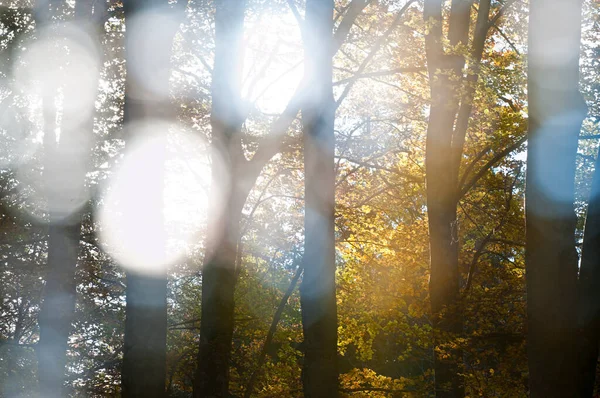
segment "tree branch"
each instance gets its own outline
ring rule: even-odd
[[[360,74],[356,74],[353,76],[348,78],[342,79],[333,83],[334,86],[345,84],[360,79],[375,77],[379,77],[397,74],[406,73],[417,73],[422,71],[426,71],[426,67],[412,67],[398,68],[389,70],[385,70]]]
[[[268,161],[280,151],[283,146],[286,132],[302,107],[304,101],[305,79],[303,79],[281,115],[271,126],[269,134],[260,142],[257,150],[251,160],[242,166],[245,171],[245,175],[250,181],[254,181]],[[339,51],[347,35],[341,28],[349,30],[352,25],[359,14],[371,0],[353,0],[354,9],[348,11],[346,15],[341,22],[336,34],[332,56]],[[400,12],[399,15],[412,3],[417,0],[410,0]]]
[[[400,9],[389,28],[385,31],[383,35],[378,38],[372,47],[370,52],[357,69],[354,75],[358,75],[362,74],[379,50],[386,42],[390,35],[400,23],[402,17],[405,12],[416,0],[408,0],[404,6]],[[340,106],[341,102],[346,98],[355,81],[355,80],[349,82],[340,96],[336,101],[336,108]]]
[[[508,8],[512,6],[516,1],[517,0],[507,0],[504,4],[498,11],[490,20],[488,24],[490,28],[494,25],[496,25],[500,17],[505,13]]]
[[[483,177],[488,170],[505,157],[512,152],[522,145],[527,140],[527,136],[525,135],[514,143],[502,151],[498,153],[483,166],[475,176],[465,184],[459,192],[458,197],[459,200]]]
[[[356,19],[367,5],[372,1],[370,0],[353,0],[349,5],[347,11],[334,34],[333,42],[335,46],[340,47],[345,41]]]
[[[468,74],[465,80],[466,84],[457,115],[456,124],[452,137],[451,148],[451,165],[453,178],[457,178],[462,157],[464,145],[470,117],[472,110],[474,97],[476,92],[476,85],[480,70],[480,65],[487,36],[489,29],[488,20],[491,3],[491,0],[482,0],[479,7],[473,41],[473,46]]]

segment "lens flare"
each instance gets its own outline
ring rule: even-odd
[[[14,66],[15,86],[26,94],[37,95],[42,88],[58,89],[62,90],[62,120],[66,127],[73,127],[88,119],[94,110],[94,104],[98,83],[98,70],[100,61],[95,40],[83,29],[74,24],[67,24],[63,27],[55,30],[44,29],[39,34],[40,39],[31,41],[23,46],[27,48]],[[55,106],[46,102],[45,106]]]
[[[100,223],[100,236],[103,247],[117,262],[129,271],[152,275],[165,272],[166,268],[184,256],[188,246],[197,240],[199,231],[205,226],[209,203],[209,194],[219,196],[228,188],[225,183],[228,178],[219,178],[211,187],[211,166],[221,161],[209,149],[209,144],[198,136],[185,131],[181,127],[170,125],[160,120],[128,127],[127,136],[132,137],[122,162],[104,189],[102,204],[96,212]],[[218,208],[211,208],[211,213],[222,211]]]
[[[2,129],[11,130],[12,137],[7,136],[10,145],[17,155],[12,159],[7,159],[16,170],[20,191],[26,199],[23,208],[31,217],[43,219],[50,213],[51,221],[60,221],[80,209],[90,199],[89,191],[84,184],[89,160],[89,153],[92,137],[90,122],[93,116],[98,83],[100,61],[95,40],[80,25],[66,24],[59,27],[42,29],[38,35],[39,39],[28,41],[14,66],[14,83],[16,91],[30,98],[43,98],[41,113],[46,115],[43,123],[58,123],[53,133],[57,135],[46,141],[45,146],[41,145],[41,134],[27,132],[35,129],[27,128],[22,133],[15,123],[16,118],[9,115],[1,120]],[[51,126],[45,126],[45,131],[52,131]],[[40,159],[44,171],[39,170]]]
[[[542,192],[551,202],[568,203],[572,204],[574,200],[573,193],[574,176],[553,164],[548,165],[543,159],[558,159],[566,153],[574,153],[577,149],[576,142],[565,141],[561,135],[571,134],[573,125],[578,123],[582,117],[581,112],[571,111],[556,115],[545,122],[530,140],[530,144],[536,140],[536,156],[528,156],[528,161],[534,171],[529,178],[535,179]],[[546,209],[542,207],[531,210],[550,217],[566,215],[555,214],[557,208]],[[566,149],[563,145],[556,145],[556,142],[568,142],[574,146]]]

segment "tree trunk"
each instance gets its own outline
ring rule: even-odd
[[[528,79],[529,133],[526,196],[526,262],[527,284],[529,381],[531,397],[559,397],[576,396],[577,367],[575,362],[576,294],[578,259],[575,243],[574,185],[578,136],[585,113],[585,105],[578,90],[579,76],[579,52],[581,29],[581,0],[531,0],[530,5]]]
[[[65,380],[66,353],[68,346],[68,338],[70,334],[75,306],[75,268],[78,256],[78,245],[81,227],[80,214],[76,214],[69,218],[68,222],[55,222],[49,228],[47,269],[48,270],[42,305],[39,316],[40,337],[37,350],[39,387],[45,397],[61,397],[66,395],[62,388]]]
[[[225,170],[213,170],[213,180],[217,183],[229,182],[230,191],[225,198],[212,198],[216,205],[225,204],[223,213],[213,211],[207,241],[207,251],[203,274],[202,319],[197,371],[194,382],[194,397],[226,396],[228,388],[228,375],[233,327],[234,295],[236,268],[235,260],[239,257],[237,243],[239,239],[241,212],[248,195],[265,164],[281,150],[285,134],[305,100],[304,86],[300,87],[280,117],[272,124],[269,136],[259,143],[259,147],[250,161],[246,160],[241,145],[241,126],[244,119],[240,105],[241,43],[244,7],[244,1],[221,0],[217,2],[216,25],[216,48],[213,75],[211,124],[213,131],[213,148],[224,161]],[[335,46],[330,47],[331,54],[337,51],[358,13],[367,5],[367,1],[352,2],[351,10],[340,25]]]
[[[580,331],[579,345],[578,372],[580,376],[578,388],[579,397],[593,397],[599,351],[598,349],[600,332],[600,155],[596,160],[596,164],[586,219],[578,286],[578,324]]]
[[[240,201],[230,198],[228,206],[223,210],[226,214],[222,221],[225,225],[213,247],[207,255],[202,274],[202,298],[200,338],[197,368],[194,387],[194,397],[227,397],[229,393],[229,371],[234,325],[234,297],[235,285],[237,244],[240,231],[239,224],[241,212],[241,206],[233,204]]]
[[[47,183],[46,187],[49,210],[47,273],[39,319],[40,335],[37,352],[38,358],[38,373],[40,393],[47,397],[61,397],[66,395],[63,387],[65,379],[66,353],[74,315],[76,290],[75,273],[79,250],[79,244],[82,221],[82,208],[70,208],[63,212],[66,203],[79,203],[84,199],[85,179],[90,154],[96,89],[77,92],[65,92],[65,97],[75,97],[88,108],[89,116],[84,121],[74,124],[72,111],[64,109],[60,141],[56,143],[55,127],[56,109],[52,106],[56,93],[54,82],[45,82],[44,97],[44,146],[45,152],[44,177]],[[90,21],[97,22],[96,17],[101,10],[92,13],[92,2],[88,0],[78,0],[75,7],[76,21],[82,27]],[[48,4],[42,1],[36,13],[38,27],[45,25],[60,6],[59,1],[52,1]]]
[[[305,245],[303,262],[304,274],[300,289],[305,353],[302,378],[305,397],[336,397],[338,393],[336,288],[335,282],[334,197],[335,176],[334,167],[334,132],[335,104],[332,90],[333,0],[307,0],[306,6],[305,43],[305,64],[308,90],[307,103],[302,109],[302,117],[304,128],[305,215]]]
[[[212,105],[211,118],[213,150],[222,157],[224,169],[218,167],[219,162],[213,162],[213,185],[229,182],[228,190],[224,198],[218,198],[213,194],[205,259],[202,274],[201,328],[193,397],[228,397],[229,370],[234,323],[234,307],[235,271],[242,209],[253,181],[245,181],[241,175],[244,170],[241,166],[245,161],[241,143],[241,127],[243,119],[241,108],[241,70],[242,64],[241,49],[245,2],[237,0],[218,0],[216,4],[215,27],[215,55],[212,80]],[[226,204],[219,212],[213,209],[222,203]]]
[[[459,288],[459,252],[457,210],[458,198],[458,167],[454,167],[452,148],[455,118],[459,108],[462,71],[464,60],[463,56],[445,54],[443,46],[442,17],[443,0],[426,0],[424,11],[425,21],[430,24],[429,32],[426,36],[426,52],[431,88],[431,104],[426,143],[426,168],[427,206],[430,240],[430,294],[436,347],[443,341],[461,333],[463,324],[461,314],[458,308]],[[435,392],[437,397],[457,397],[464,396],[463,380],[460,376],[462,357],[460,350],[455,350],[447,360],[435,353],[434,363],[435,377]],[[466,45],[468,38],[471,1],[454,0],[451,6],[448,37],[451,46]]]
[[[125,127],[134,123],[147,123],[159,118],[167,122],[174,121],[174,110],[170,103],[169,96],[170,59],[173,40],[178,28],[178,23],[165,23],[158,28],[148,19],[170,14],[176,22],[182,20],[187,0],[170,7],[167,0],[131,0],[123,2],[127,27],[125,38],[127,82],[125,96],[124,121]],[[158,274],[149,275],[136,271],[127,271],[125,333],[122,372],[122,397],[165,397],[167,318],[167,263],[164,267]],[[148,195],[147,201],[153,201],[150,206],[147,202],[145,207],[159,211],[163,208],[164,172],[166,148],[153,159],[159,166],[156,175],[144,177],[152,194]],[[165,233],[164,219],[162,215],[148,215],[149,228],[156,229],[158,234]],[[135,73],[151,61],[153,68],[143,68],[148,74],[140,75]],[[160,33],[153,32],[154,29],[160,29]],[[139,20],[135,18],[143,18],[145,22]]]

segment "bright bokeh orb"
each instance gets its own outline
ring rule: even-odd
[[[164,273],[169,265],[173,264],[184,256],[188,247],[199,239],[199,233],[206,223],[210,195],[211,213],[221,211],[218,198],[228,189],[226,175],[212,183],[212,165],[221,161],[211,154],[209,144],[199,136],[161,121],[154,121],[127,127],[126,135],[130,137],[124,157],[103,188],[102,204],[96,212],[100,223],[100,238],[103,248],[122,266],[129,271],[151,275]]]
[[[90,150],[93,138],[89,127],[95,110],[95,103],[98,86],[100,60],[95,39],[82,27],[75,24],[65,24],[55,29],[41,29],[37,39],[27,41],[20,50],[13,67],[14,90],[39,105],[32,110],[37,116],[39,129],[34,129],[35,124],[24,125],[22,116],[13,109],[6,109],[0,117],[0,129],[9,132],[5,137],[6,152],[14,155],[1,160],[16,170],[17,177],[20,182],[18,189],[25,199],[22,208],[29,216],[38,219],[45,219],[49,216],[51,221],[59,221],[79,211],[89,200],[90,194],[84,183],[89,166]],[[44,125],[53,122],[53,127]]]
[[[44,95],[44,88],[51,90],[61,90],[61,100],[59,106],[53,101],[45,101],[43,105],[47,108],[61,109],[62,117],[62,127],[73,127],[90,118],[95,109],[95,101],[98,83],[100,59],[96,43],[93,37],[88,34],[86,30],[75,24],[66,24],[61,29],[55,30],[43,29],[39,34],[39,39],[28,42],[24,45],[25,50],[13,68],[16,88],[29,95]]]

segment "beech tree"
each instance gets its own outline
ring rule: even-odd
[[[425,1],[423,13],[428,31],[425,40],[425,44],[431,91],[431,105],[427,130],[426,169],[428,218],[429,224],[431,267],[430,296],[435,330],[441,342],[447,334],[457,336],[462,332],[463,324],[459,301],[460,285],[459,256],[459,238],[457,212],[459,202],[471,187],[465,186],[460,174],[466,135],[473,107],[473,103],[482,55],[489,30],[501,15],[508,2],[490,19],[491,0],[483,0],[479,2],[473,37],[469,40],[472,0],[453,0],[449,12],[447,38],[444,32],[443,1]],[[464,395],[464,386],[460,376],[461,371],[461,352],[457,351],[448,356],[435,355],[435,374],[436,396],[456,397]],[[467,58],[469,62],[466,77],[463,70]],[[513,150],[521,144],[522,140],[512,146]]]
[[[86,175],[91,146],[98,72],[99,65],[84,65],[89,68],[88,86],[78,87],[76,92],[71,84],[61,88],[54,81],[44,81],[44,149],[45,153],[44,174],[49,216],[46,282],[39,316],[40,334],[37,352],[39,360],[38,369],[40,392],[49,397],[59,397],[64,395],[63,386],[65,379],[66,353],[75,309],[75,271],[78,261],[83,210],[87,200],[85,192]],[[77,39],[58,22],[66,18],[60,12],[65,9],[62,1],[39,1],[36,7],[36,19],[40,40],[45,35],[54,35],[60,41],[63,35],[72,41]],[[95,38],[96,31],[103,22],[103,5],[99,4],[94,8],[91,0],[77,0],[75,7],[75,22],[81,30]],[[54,104],[60,88],[64,90],[60,139],[56,135],[56,108]],[[76,55],[67,61],[74,65],[83,61]],[[69,102],[79,102],[80,106],[73,110]],[[94,42],[86,42],[82,45],[91,46],[93,51]],[[87,115],[83,120],[77,120],[82,113]]]
[[[302,118],[304,130],[305,230],[303,266],[304,274],[300,289],[304,338],[303,347],[304,352],[303,379],[304,394],[308,397],[334,397],[338,395],[337,336],[337,314],[336,307],[334,214],[335,210],[334,131],[335,110],[332,86],[333,24],[333,0],[308,0],[306,4],[306,14],[304,27],[307,98],[302,110]]]
[[[531,397],[575,396],[578,376],[576,341],[576,295],[578,267],[578,256],[575,246],[576,217],[574,211],[574,187],[578,138],[587,108],[579,91],[579,55],[581,31],[581,1],[534,1],[530,3],[529,29],[528,80],[529,131],[528,136],[526,202],[526,241],[528,337],[529,385]],[[596,206],[591,205],[592,215]]]
[[[600,306],[599,288],[600,276],[600,253],[598,252],[600,245],[600,173],[594,172],[586,218],[577,290],[577,324],[580,334],[578,335],[577,350],[578,357],[576,370],[580,378],[577,392],[579,397],[586,397],[593,396],[596,377],[596,372],[599,352],[598,347],[598,336],[600,329],[600,318],[599,314]],[[600,157],[597,157],[595,170],[600,170]]]
[[[175,114],[169,96],[170,59],[174,36],[184,15],[187,1],[180,1],[175,6],[161,0],[126,0],[124,6],[127,28],[125,36],[126,67],[127,71],[123,122],[126,128],[134,129],[126,138],[129,144],[137,138],[134,125],[142,126],[140,134],[145,134],[151,124],[161,120],[168,123],[173,121]],[[155,273],[149,273],[144,270],[127,270],[124,346],[123,351],[122,381],[123,397],[165,397],[167,320],[167,264],[156,264],[160,269]],[[145,207],[129,211],[149,210],[144,214],[133,219],[145,221],[144,228],[151,229],[158,237],[158,245],[165,245],[165,239],[159,236],[166,234],[163,207],[165,155],[166,148],[160,148],[154,160],[157,165],[154,175],[142,176],[145,187],[150,193]],[[160,16],[172,16],[167,24]],[[164,251],[167,247],[160,247],[158,251]],[[166,135],[166,131],[159,133]]]
[[[235,275],[240,216],[248,191],[245,184],[252,185],[253,181],[244,181],[244,176],[237,173],[245,158],[241,143],[241,129],[244,118],[241,103],[241,71],[242,63],[241,54],[245,1],[221,0],[216,2],[215,26],[215,50],[211,89],[212,99],[211,121],[213,153],[223,159],[224,166],[220,167],[219,163],[213,161],[212,174],[213,184],[226,184],[226,192],[221,199],[213,193],[213,206],[222,206],[222,211],[214,211],[207,240],[207,250],[202,271],[202,307],[200,339],[194,386],[194,397],[220,397],[228,395],[229,385],[229,371],[233,330]]]
[[[240,257],[240,221],[244,205],[262,170],[272,158],[288,145],[286,134],[309,95],[306,90],[308,85],[301,83],[281,114],[271,124],[267,135],[261,138],[253,155],[248,160],[242,145],[243,135],[241,131],[242,125],[246,119],[248,110],[243,109],[240,97],[241,49],[241,39],[245,6],[244,2],[225,0],[216,3],[217,11],[215,15],[215,52],[211,88],[212,101],[211,122],[213,149],[224,165],[222,169],[213,165],[213,181],[228,187],[224,196],[215,199],[221,202],[219,211],[214,212],[207,240],[207,248],[202,273],[202,311],[201,332],[194,385],[194,396],[224,396],[228,390],[229,362],[234,323],[234,300],[235,284],[241,265],[237,261]],[[345,40],[356,18],[369,2],[363,0],[354,0],[350,4],[334,36],[334,44],[328,48],[330,58],[337,52]]]

